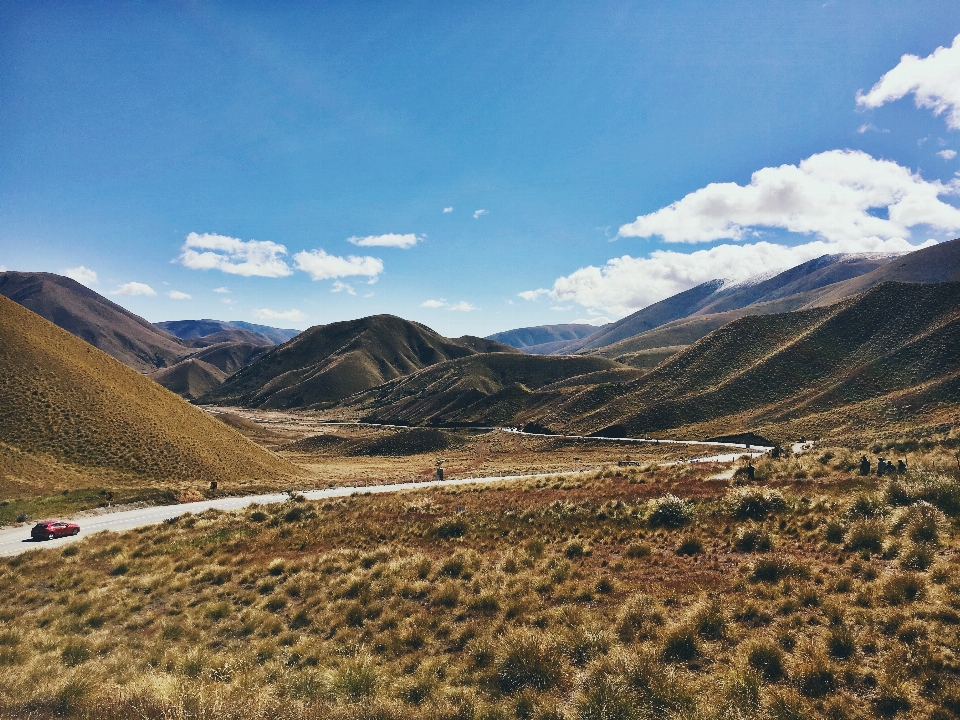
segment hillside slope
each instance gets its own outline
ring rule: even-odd
[[[57,465],[70,470],[63,475],[107,474],[128,482],[157,481],[235,482],[297,473],[297,469],[125,365],[9,299],[0,296],[0,476],[6,477],[2,486],[30,487],[31,478],[22,476],[32,467]]]
[[[311,328],[284,345],[271,351],[231,377],[221,386],[202,399],[208,403],[270,408],[311,407],[333,402],[442,361],[476,354],[476,347],[513,349],[479,338],[446,339],[425,326],[390,315],[379,315]]]
[[[853,421],[869,404],[871,413],[893,411],[925,412],[941,403],[956,404],[960,399],[960,283],[915,284],[882,283],[866,293],[834,304],[790,313],[744,317],[725,326],[677,354],[629,386],[615,399],[582,403],[571,427],[584,432],[643,434],[687,426],[725,430],[781,426],[803,418],[814,418],[821,429]]]
[[[559,324],[519,328],[490,335],[488,339],[509,345],[528,353],[537,354],[549,354],[550,350],[544,350],[545,346],[553,349],[588,336],[598,331],[595,325],[581,324]]]
[[[16,272],[0,272],[0,294],[10,299],[105,352],[125,364],[141,372],[148,372],[174,364],[190,350],[178,339],[72,279],[50,273]]]
[[[218,368],[204,361],[194,358],[190,358],[182,361],[171,367],[160,370],[150,375],[151,379],[172,392],[188,400],[195,400],[221,385],[228,375]]]
[[[166,332],[184,340],[192,340],[203,339],[210,341],[210,337],[222,333],[229,335],[222,335],[220,340],[211,340],[217,342],[229,339],[257,344],[282,344],[298,334],[298,330],[277,328],[240,321],[225,321],[209,319],[193,320],[166,321],[155,323],[155,326]],[[260,341],[252,341],[251,337],[256,337]],[[232,338],[228,333],[236,333]]]
[[[635,378],[642,373],[602,358],[570,356],[558,357],[519,354],[487,353],[442,362],[370,390],[350,400],[348,408],[370,421],[414,425],[437,424],[510,424],[531,407],[559,401],[573,388]],[[536,392],[547,388],[545,393]]]

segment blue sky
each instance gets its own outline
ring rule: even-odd
[[[298,327],[387,312],[426,323],[446,335],[486,334],[518,326],[615,318],[711,277],[741,278],[835,251],[898,251],[959,235],[960,65],[960,2],[819,2],[695,3],[7,3],[0,12],[0,264],[10,270],[68,271],[150,321],[207,317]],[[900,63],[906,53],[926,60],[939,46],[947,49],[929,61]]]

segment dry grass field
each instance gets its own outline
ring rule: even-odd
[[[59,552],[33,552],[0,563],[0,717],[157,718],[597,719],[672,718],[954,718],[960,716],[960,568],[956,553],[960,492],[953,438],[943,436],[873,448],[820,447],[803,456],[756,461],[756,483],[716,478],[718,467],[686,464],[605,469],[496,487],[469,487],[259,507],[235,514],[211,512],[124,534],[100,534]],[[855,469],[861,450],[908,459],[909,473],[891,478],[860,477]]]

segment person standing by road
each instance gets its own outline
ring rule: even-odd
[[[871,469],[871,463],[865,455],[862,455],[860,463],[860,475],[865,476],[870,475]]]

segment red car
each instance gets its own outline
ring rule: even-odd
[[[31,535],[34,539],[43,540],[52,540],[59,537],[77,535],[80,531],[79,525],[57,520],[47,520],[39,523],[32,529]]]

